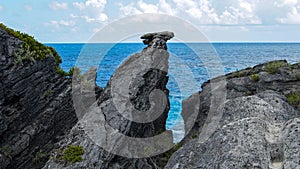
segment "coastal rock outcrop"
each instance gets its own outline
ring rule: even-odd
[[[144,147],[143,144],[147,145],[151,141],[150,137],[153,137],[162,133],[167,133],[164,142],[173,145],[172,132],[166,131],[166,121],[170,107],[168,97],[169,92],[166,87],[168,80],[168,62],[169,54],[166,49],[166,42],[175,35],[170,32],[161,32],[148,34],[140,37],[147,40],[148,47],[144,48],[141,53],[134,54],[126,59],[115,71],[98,100],[89,107],[83,117],[73,128],[67,137],[60,144],[61,148],[53,153],[53,159],[47,162],[43,169],[55,169],[66,168],[70,169],[83,168],[97,169],[116,168],[158,168],[159,159],[146,155],[155,151],[160,150],[160,147]],[[69,147],[77,145],[83,148],[84,152],[81,159],[77,163],[73,163],[63,158],[65,152]],[[140,142],[135,140],[141,140]]]
[[[112,168],[116,169],[127,168],[147,169],[158,168],[174,169],[207,168],[237,169],[244,168],[262,168],[267,169],[300,168],[300,63],[290,64],[285,60],[269,62],[212,79],[202,85],[202,91],[196,93],[183,101],[182,116],[184,120],[187,135],[181,143],[174,145],[171,131],[166,130],[166,122],[170,106],[168,97],[170,92],[166,87],[168,80],[168,63],[169,55],[166,42],[174,37],[174,33],[168,31],[144,34],[141,38],[146,46],[140,53],[134,54],[126,59],[117,69],[110,79],[104,90],[95,85],[96,68],[92,68],[81,76],[77,67],[72,70],[73,77],[66,77],[66,73],[59,68],[60,59],[54,49],[46,47],[27,35],[11,30],[0,24],[0,168],[7,169],[39,168],[48,169],[77,169],[81,168],[96,169]]]
[[[183,147],[173,154],[165,168],[167,169],[192,168],[268,168],[272,169],[283,168],[299,168],[300,150],[300,136],[299,138],[300,116],[299,108],[300,100],[300,70],[299,63],[291,65],[284,61],[274,61],[263,64],[213,79],[204,84],[201,92],[195,94],[182,103],[184,108],[193,103],[199,104],[193,107],[185,108],[182,113],[185,118],[185,124],[188,125],[188,114],[194,111],[199,112],[196,124],[191,132],[183,142],[185,143]],[[212,90],[217,90],[217,93],[223,92],[224,101],[219,105],[215,105],[213,99]],[[212,86],[217,86],[225,79],[224,87],[212,89]],[[206,133],[210,133],[206,140],[202,140]]]
[[[71,89],[71,80],[57,73],[57,69],[59,65],[50,48],[46,48],[40,44],[45,50],[46,55],[42,58],[35,58],[40,50],[32,52],[27,44],[26,54],[24,51],[25,42],[15,37],[17,35],[25,37],[29,40],[35,41],[27,35],[16,32],[1,25],[0,32],[0,169],[6,169],[42,168],[41,167],[49,157],[49,152],[55,147],[55,143],[60,140],[62,136],[76,124],[77,118],[72,104]]]

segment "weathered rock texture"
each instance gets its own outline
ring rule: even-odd
[[[19,49],[23,42],[16,38],[10,35],[0,27],[0,169],[9,169],[40,168],[47,160],[49,153],[54,147],[54,143],[56,143],[65,132],[70,130],[77,120],[72,104],[71,89],[71,80],[64,77],[56,73],[57,64],[53,56],[49,55],[45,59],[32,61],[25,60],[21,63],[17,63],[15,54]]]
[[[300,139],[299,135],[300,123],[300,118],[299,105],[295,105],[291,106],[286,97],[289,93],[300,92],[300,80],[297,76],[300,71],[300,64],[288,65],[286,61],[276,61],[269,63],[258,65],[251,69],[247,69],[229,74],[223,77],[219,77],[208,82],[202,86],[203,90],[199,93],[195,94],[183,102],[183,116],[187,125],[191,125],[188,121],[189,114],[194,111],[199,112],[195,127],[184,141],[185,145],[179,150],[173,154],[165,168],[170,169],[185,168],[220,168],[224,169],[255,168],[271,169],[292,168],[300,168]],[[224,100],[221,105],[214,105],[212,90],[223,92]],[[275,63],[283,65],[272,74],[268,73],[266,68],[268,64],[273,64]],[[228,79],[224,88],[212,89],[213,84],[221,83],[222,79]],[[198,106],[188,107],[191,103],[198,103]],[[206,133],[210,133],[206,140],[202,140]],[[252,74],[257,74],[259,79],[253,78]]]
[[[163,32],[153,33],[149,33],[142,36],[141,39],[144,39],[143,42],[146,45],[148,45],[148,47],[163,49],[167,50],[167,47],[166,42],[174,37],[174,33],[172,32],[165,31]]]
[[[175,35],[167,31],[161,33],[153,33],[148,39],[147,44],[150,44],[140,53],[134,54],[124,61],[121,66],[117,69],[111,78],[99,99],[87,111],[84,116],[71,131],[67,138],[60,143],[62,151],[71,145],[78,145],[82,146],[85,152],[82,161],[74,164],[69,163],[60,159],[61,152],[59,150],[55,151],[53,160],[48,161],[43,169],[51,169],[66,168],[70,169],[85,168],[93,169],[122,168],[157,168],[159,159],[155,158],[128,158],[131,154],[130,150],[140,145],[132,145],[133,143],[121,139],[121,145],[108,141],[105,143],[111,145],[112,151],[108,152],[107,149],[103,149],[95,140],[97,137],[104,138],[108,137],[102,133],[110,135],[116,134],[109,127],[118,130],[116,131],[132,138],[144,138],[154,136],[165,131],[166,121],[168,115],[169,107],[168,94],[170,93],[166,87],[168,80],[167,74],[168,68],[168,59],[169,55],[166,49],[166,42]],[[159,107],[162,113],[154,121],[146,122],[136,122],[122,117],[126,112],[130,114],[137,110],[142,116],[145,121],[153,115],[148,113],[152,108],[156,106],[156,103],[161,103],[166,106]],[[100,120],[104,121],[104,131],[95,134],[95,138],[87,133],[87,125],[94,123],[95,126],[93,130],[97,130],[97,126],[101,124]],[[127,157],[110,153],[115,149],[124,148],[129,152]],[[172,134],[164,141],[172,144]],[[161,91],[160,95],[150,95],[157,90]],[[123,109],[118,108],[119,105],[125,105]],[[104,119],[97,119],[101,116]],[[165,97],[156,97],[154,96],[164,96]],[[92,122],[87,120],[93,119]]]
[[[21,47],[22,41],[10,35],[0,27],[0,168],[15,169],[32,168],[57,169],[75,169],[84,168],[88,169],[155,168],[163,168],[165,160],[177,147],[164,154],[151,157],[143,157],[148,153],[163,149],[162,145],[135,149],[148,142],[153,142],[150,137],[166,133],[165,139],[153,140],[173,146],[172,135],[165,127],[170,106],[168,98],[169,91],[166,87],[168,80],[168,55],[166,42],[175,36],[172,32],[149,33],[141,37],[147,46],[142,52],[130,56],[114,73],[103,92],[101,88],[95,86],[96,69],[92,68],[83,75],[74,76],[72,87],[70,79],[56,73],[57,63],[51,54],[42,59],[33,60],[29,58],[20,61],[15,55]],[[165,168],[176,169],[206,168],[237,169],[243,168],[284,169],[300,169],[300,139],[299,135],[300,125],[300,95],[287,99],[288,95],[292,93],[300,94],[300,64],[289,65],[286,61],[275,61],[213,79],[203,84],[202,91],[194,94],[184,101],[182,114],[188,134],[182,142],[183,146],[173,154]],[[82,158],[78,163],[72,163],[62,157],[65,151],[71,145],[82,146],[84,151]],[[135,142],[120,136],[120,132],[124,137],[145,139],[141,142]],[[51,150],[52,159],[48,158]],[[112,141],[111,137],[117,138]]]

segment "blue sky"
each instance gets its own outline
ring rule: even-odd
[[[31,34],[37,39],[43,42],[86,42],[96,32],[106,25],[121,18],[137,14],[148,13],[157,13],[166,14],[178,17],[191,23],[197,27],[211,41],[235,41],[240,42],[244,41],[251,42],[271,42],[275,41],[296,42],[300,42],[300,0],[218,0],[59,0],[61,1],[47,0],[40,1],[34,0],[9,0],[0,2],[0,21],[12,28]]]

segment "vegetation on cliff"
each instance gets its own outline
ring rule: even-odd
[[[291,93],[287,95],[286,95],[288,102],[288,103],[296,108],[300,105],[300,93],[296,91],[295,91]]]
[[[53,47],[46,46],[44,45],[35,40],[34,37],[31,36],[25,33],[19,32],[21,31],[16,31],[12,29],[5,26],[4,24],[0,23],[0,27],[6,31],[11,35],[19,39],[24,42],[22,49],[25,50],[20,53],[22,53],[26,51],[30,51],[31,55],[34,59],[43,59],[48,56],[51,55],[53,55],[57,63],[61,63],[62,61],[60,57]]]
[[[69,73],[62,70],[59,66],[60,63],[62,63],[62,59],[61,58],[58,54],[53,47],[46,46],[36,40],[31,36],[25,33],[19,32],[21,31],[16,31],[8,27],[1,23],[0,24],[0,28],[4,29],[7,33],[21,40],[23,43],[17,53],[15,53],[16,59],[16,64],[21,64],[26,60],[30,60],[28,61],[32,62],[36,60],[41,60],[47,57],[52,56],[56,59],[55,60],[58,64],[56,72],[64,76],[68,76],[70,74]]]
[[[82,146],[76,145],[70,145],[64,149],[60,149],[57,155],[54,156],[56,157],[52,157],[54,160],[65,165],[70,164],[71,164],[82,161],[83,160],[82,155],[84,154],[84,150]]]
[[[288,63],[284,61],[277,61],[275,62],[271,62],[266,65],[263,70],[266,71],[271,74],[275,74],[278,70],[280,68],[286,66],[288,66]]]
[[[251,80],[256,82],[259,81],[260,78],[258,74],[254,74],[249,76]]]

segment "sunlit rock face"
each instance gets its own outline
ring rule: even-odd
[[[67,168],[71,169],[80,168],[104,168],[155,168],[161,165],[157,157],[147,158],[164,152],[163,144],[169,144],[170,149],[174,145],[171,131],[166,131],[166,122],[170,107],[168,97],[169,91],[166,87],[168,80],[168,62],[169,54],[167,50],[167,41],[175,36],[172,32],[159,32],[157,33],[150,33],[141,37],[147,46],[140,52],[128,57],[116,70],[110,79],[101,95],[97,101],[89,107],[80,121],[73,128],[66,139],[60,143],[62,149],[74,144],[82,146],[85,152],[82,161],[74,164],[65,164],[55,159],[48,161],[44,168],[50,169]],[[162,133],[166,133],[163,140],[150,139]],[[58,150],[55,154],[60,154]],[[147,147],[149,144],[154,146]],[[140,139],[142,141],[135,141]]]
[[[299,168],[300,150],[300,139],[299,135],[300,123],[299,101],[295,101],[296,96],[291,97],[291,93],[300,93],[300,80],[296,77],[300,70],[300,63],[291,65],[284,61],[273,61],[273,62],[261,64],[250,69],[246,69],[213,79],[203,84],[202,91],[193,95],[183,102],[183,116],[187,127],[189,124],[189,115],[195,111],[199,112],[196,120],[196,124],[185,140],[185,145],[179,150],[173,154],[165,168],[170,169],[193,168],[220,168],[224,169],[253,168],[268,168],[272,169],[291,168]],[[216,105],[212,98],[215,98],[214,93],[223,93],[223,97],[218,97],[219,100],[223,99],[222,104]],[[226,85],[222,88],[214,88],[211,86],[217,86],[222,80],[226,80]],[[269,71],[270,65],[282,65],[271,73]],[[211,133],[207,139],[203,139],[207,133]],[[253,78],[253,75],[260,78]]]

